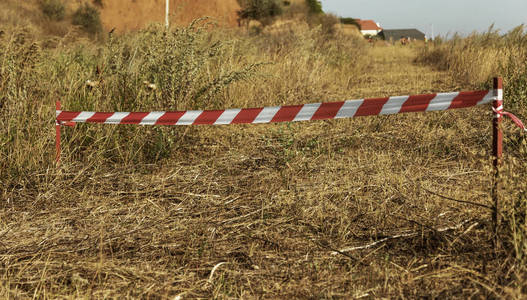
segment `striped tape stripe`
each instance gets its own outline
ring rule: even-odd
[[[349,100],[344,102],[344,104],[339,111],[335,118],[350,118],[354,117],[358,109],[363,103],[364,100]]]
[[[252,123],[256,124],[263,123],[270,123],[271,121],[280,109],[280,107],[264,107]]]
[[[503,100],[503,90],[498,90],[498,96],[494,97],[494,91],[490,90],[492,91],[488,91],[487,95],[476,104],[479,105],[490,103],[495,100]]]
[[[241,109],[227,109],[229,110],[225,110],[222,114],[216,121],[214,124],[215,125],[224,125],[231,124],[235,117],[240,113]]]
[[[177,125],[193,125],[195,120],[204,112],[200,110],[198,111],[186,111],[179,119],[176,124]]]
[[[131,113],[127,112],[117,112],[115,113],[104,122],[107,124],[120,124],[124,118],[128,116]]]
[[[502,91],[485,91],[459,92],[421,95],[403,96],[384,98],[374,98],[325,103],[314,103],[301,105],[281,106],[258,108],[218,110],[200,110],[165,112],[160,111],[154,112],[84,112],[56,111],[56,122],[78,122],[114,124],[163,125],[213,125],[286,122],[333,119],[375,115],[383,115],[413,112],[435,111],[470,107],[488,103],[502,96]]]
[[[413,112],[417,112],[426,111],[430,104],[432,100],[436,98],[438,96],[436,95],[420,95],[416,96],[409,96],[401,108],[400,113]]]
[[[470,107],[475,106],[488,94],[488,91],[478,91],[480,92],[465,93],[463,92],[459,93],[459,95],[453,99],[449,109],[453,109]]]
[[[400,112],[403,105],[404,104],[409,100],[410,96],[402,96],[398,97],[390,97],[386,103],[384,105],[380,113],[381,115],[396,114]]]
[[[281,107],[279,111],[276,114],[271,121],[272,122],[289,122],[294,120],[296,116],[301,110],[303,106],[301,105],[297,105],[295,106],[285,106]]]
[[[185,113],[186,112],[167,112],[161,117],[160,117],[156,123],[156,125],[176,125],[179,120]]]
[[[451,93],[447,94],[443,93],[440,93],[435,96],[429,103],[426,109],[426,111],[438,111],[445,110],[449,109],[453,99],[459,95],[459,93]]]
[[[210,125],[214,124],[219,117],[223,114],[223,111],[215,110],[211,111],[203,111],[195,120],[193,124],[196,125]]]
[[[373,99],[364,99],[363,103],[361,105],[358,109],[354,116],[355,117],[361,116],[378,115],[380,114],[384,106],[385,105],[386,105],[389,100],[389,98],[375,98]]]
[[[264,108],[251,108],[249,109],[242,109],[238,115],[234,118],[231,124],[246,124],[253,123],[253,122],[257,117],[263,109]]]
[[[320,103],[314,103],[312,104],[306,104],[302,106],[302,107],[293,120],[294,121],[309,121],[321,105]]]
[[[85,122],[97,113],[93,112],[79,112],[81,113],[77,113],[77,115],[72,119],[66,121],[81,122]],[[60,118],[61,116],[67,114],[67,112],[63,112],[56,118],[60,121],[61,121]],[[74,114],[76,113],[71,113]]]

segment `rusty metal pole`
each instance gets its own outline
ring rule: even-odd
[[[56,125],[56,155],[55,159],[57,166],[60,165],[61,149],[61,127],[60,123],[56,120],[55,119]],[[56,101],[56,111],[60,111],[61,109],[61,105],[60,101]]]
[[[494,78],[494,82],[493,86],[495,99],[493,102],[494,113],[493,126],[493,153],[494,159],[493,163],[494,167],[493,185],[492,192],[493,203],[494,203],[492,216],[494,228],[495,240],[497,243],[497,236],[500,224],[499,215],[499,197],[498,193],[499,187],[499,171],[501,163],[503,151],[503,134],[500,125],[502,120],[503,102],[503,82],[502,78]]]

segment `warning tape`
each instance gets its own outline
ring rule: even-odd
[[[506,116],[510,118],[516,125],[516,126],[525,131],[527,131],[527,128],[519,118],[513,114],[509,112],[504,111],[503,109],[503,105],[501,102],[498,108],[492,108],[494,112],[494,117],[497,119],[501,118],[504,116]]]
[[[379,98],[374,98],[325,103],[315,103],[299,105],[256,108],[216,110],[205,110],[142,112],[93,112],[83,111],[79,112],[56,110],[56,120],[58,125],[72,125],[80,123],[126,124],[149,125],[207,125],[250,124],[320,120],[347,118],[375,115],[384,115],[413,112],[437,111],[470,107],[485,104],[497,100],[496,94],[500,94],[501,90],[488,90],[484,91],[458,92]]]
[[[198,110],[167,112],[86,112],[62,111],[59,100],[56,104],[56,163],[60,166],[61,146],[61,126],[73,126],[78,123],[130,124],[147,125],[205,125],[248,124],[319,120],[360,117],[358,116],[385,115],[412,112],[438,111],[471,107],[492,102],[494,114],[493,127],[494,185],[492,190],[494,205],[493,218],[494,224],[498,224],[498,187],[499,169],[503,154],[503,133],[499,125],[504,115],[510,117],[518,127],[527,130],[521,120],[512,114],[503,110],[503,79],[498,77],[494,79],[493,90],[434,94],[365,99],[326,103],[315,103],[299,105],[241,109],[213,110]]]

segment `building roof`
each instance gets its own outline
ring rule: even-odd
[[[377,24],[377,23],[372,20],[365,20],[357,19],[356,21],[360,26],[361,30],[377,30],[379,31],[383,29]]]
[[[416,29],[386,29],[382,31],[378,34],[383,35],[385,40],[398,40],[404,37],[413,38],[411,39],[425,40],[425,34],[420,31]]]

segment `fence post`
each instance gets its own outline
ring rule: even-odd
[[[57,166],[60,164],[61,150],[61,124],[56,120],[55,119],[56,125],[56,156],[55,158]],[[60,101],[56,101],[56,111],[62,110],[61,109],[61,105]]]
[[[494,228],[495,241],[497,245],[498,240],[497,238],[499,227],[499,197],[498,193],[499,187],[499,169],[501,164],[503,149],[502,140],[503,142],[503,134],[500,125],[502,118],[501,110],[503,112],[503,81],[501,77],[494,78],[493,86],[495,99],[493,102],[494,113],[493,124],[493,150],[494,162],[493,160],[494,170],[492,196],[494,204],[493,208],[492,217]]]

